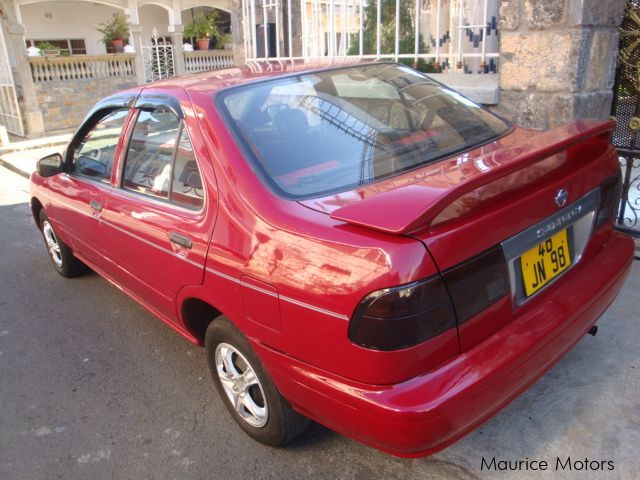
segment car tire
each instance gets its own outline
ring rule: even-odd
[[[266,372],[257,356],[242,333],[226,318],[222,316],[211,322],[206,331],[205,342],[208,362],[214,384],[223,402],[236,422],[247,434],[259,442],[274,447],[283,446],[307,429],[310,423],[309,419],[294,411],[289,403],[281,395]]]
[[[57,273],[66,278],[71,278],[83,274],[88,270],[87,266],[75,257],[72,251],[57,235],[49,219],[42,209],[39,215],[39,221],[40,229],[47,247],[50,259]]]

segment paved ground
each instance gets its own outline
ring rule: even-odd
[[[64,280],[53,271],[40,238],[31,221],[26,204],[26,181],[0,166],[0,424],[0,480],[69,479],[289,479],[318,478],[359,479],[586,478],[640,479],[640,375],[638,313],[640,262],[636,262],[624,291],[601,321],[598,337],[585,337],[569,355],[533,387],[483,427],[435,457],[413,460],[398,459],[368,448],[317,425],[289,448],[276,450],[259,445],[240,433],[213,392],[202,350],[192,346],[104,280],[93,274],[74,280]],[[481,472],[481,457],[510,460],[541,459],[554,463],[556,457],[613,461],[613,472]]]

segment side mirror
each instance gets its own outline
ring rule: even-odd
[[[44,177],[48,177],[56,175],[62,172],[62,157],[60,153],[55,153],[42,158],[37,162],[37,171],[40,176]]]

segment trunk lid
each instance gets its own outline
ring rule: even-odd
[[[563,209],[581,200],[619,170],[615,151],[610,143],[610,135],[616,124],[612,121],[579,121],[545,132],[535,132],[519,129],[495,142],[404,174],[332,196],[302,201],[305,206],[329,214],[332,218],[382,232],[413,237],[423,242],[431,254],[447,282],[447,272],[457,270],[464,273],[465,262],[499,246],[505,253],[511,285],[506,286],[511,292],[485,310],[459,323],[460,340],[463,350],[482,340],[509,321],[522,302],[521,287],[516,262],[525,248],[550,236],[555,227],[538,238],[535,232],[521,235],[522,242],[505,243],[533,226],[544,228],[544,222],[562,215]],[[567,229],[575,264],[582,252],[573,252],[574,247],[583,249],[590,236],[593,213],[577,232]],[[597,208],[598,192],[580,204],[580,217]],[[555,198],[561,190],[566,193],[561,209]],[[570,224],[570,219],[557,221]]]

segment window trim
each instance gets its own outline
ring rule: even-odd
[[[87,119],[77,130],[69,144],[63,156],[63,172],[74,178],[79,178],[102,185],[113,186],[113,171],[117,164],[118,158],[117,159],[118,147],[122,141],[122,137],[126,132],[128,119],[131,114],[131,110],[129,106],[122,105],[118,103],[100,108],[95,108]],[[122,127],[115,148],[111,175],[107,177],[101,178],[94,177],[77,172],[75,172],[73,168],[76,150],[79,145],[96,126],[102,120],[111,114],[119,110],[128,111]]]
[[[117,181],[114,186],[119,192],[129,195],[135,198],[141,198],[152,203],[196,215],[204,213],[207,204],[208,196],[206,183],[203,176],[195,150],[191,135],[184,119],[184,115],[178,115],[174,108],[167,108],[170,112],[176,114],[179,120],[176,142],[174,146],[171,162],[171,173],[169,185],[168,196],[166,199],[154,196],[128,188],[124,186],[124,173],[128,157],[129,149],[130,144],[140,112],[145,111],[150,111],[168,107],[163,103],[157,103],[155,108],[149,108],[149,103],[143,103],[139,106],[137,101],[133,108],[134,116],[131,120],[131,126],[125,139],[121,159],[118,166]],[[188,208],[171,201],[171,195],[173,187],[173,174],[176,154],[180,136],[183,130],[186,132],[194,152],[194,159],[203,184],[203,192],[202,203],[198,209]]]

